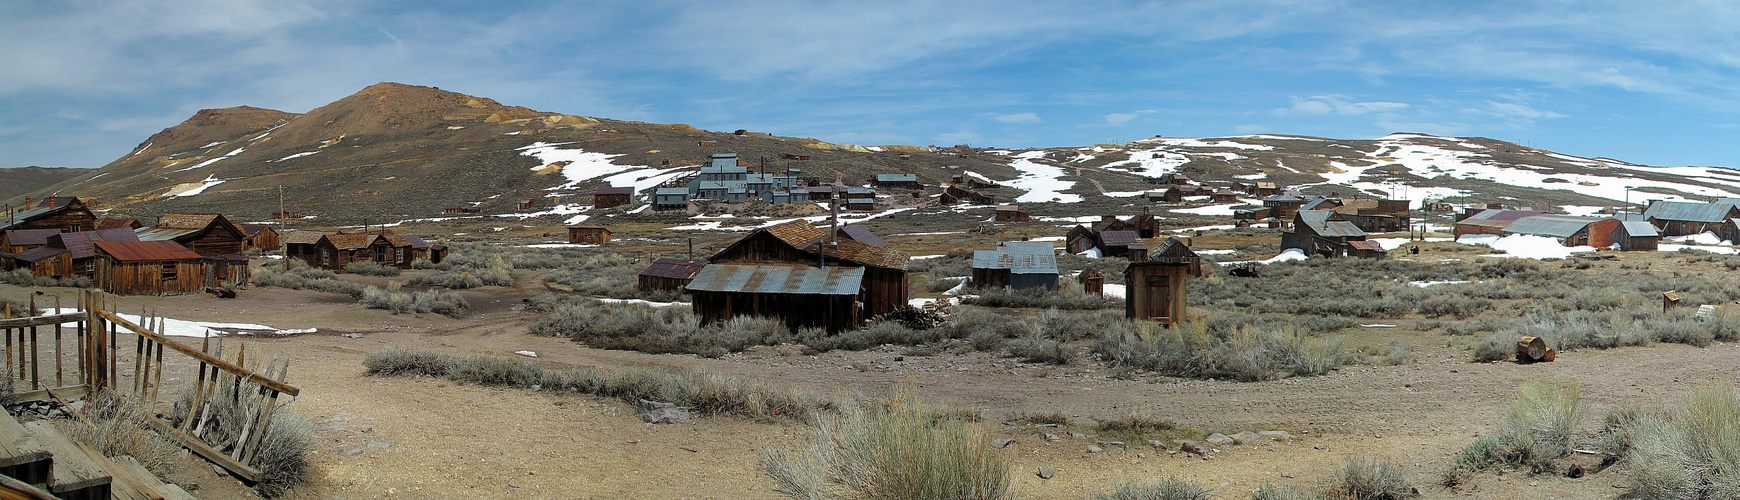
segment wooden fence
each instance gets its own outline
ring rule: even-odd
[[[261,474],[254,466],[273,416],[284,403],[279,396],[297,397],[300,389],[284,383],[289,362],[274,357],[260,373],[250,368],[245,344],[237,346],[233,356],[226,356],[222,337],[214,343],[208,331],[196,349],[165,336],[165,318],[142,309],[137,323],[119,315],[117,296],[88,289],[78,294],[75,313],[55,305],[55,314],[13,318],[8,307],[0,325],[6,336],[6,367],[18,401],[75,399],[104,389],[133,396],[147,407],[150,424],[188,449],[248,481],[259,481]],[[179,401],[163,405],[159,398],[166,395]],[[171,387],[164,387],[165,371],[171,372]],[[43,332],[52,326],[52,344]],[[76,350],[65,350],[70,343]]]

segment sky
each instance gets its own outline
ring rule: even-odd
[[[1073,1],[689,2],[645,1],[401,2],[262,0],[0,2],[0,166],[98,167],[125,155],[151,134],[184,121],[200,109],[248,105],[301,113],[383,81],[434,86],[542,111],[814,138],[836,143],[1050,147],[1119,143],[1155,136],[1206,137],[1269,133],[1360,139],[1402,132],[1498,139],[1577,156],[1611,158],[1652,165],[1740,166],[1740,44],[1740,2],[1543,1],[1349,2],[1326,0],[1175,2]]]

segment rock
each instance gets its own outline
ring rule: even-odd
[[[1180,451],[1198,455],[1207,455],[1208,451],[1200,445],[1187,441],[1185,441],[1180,444]]]
[[[1147,443],[1156,448],[1164,450],[1169,449],[1169,446],[1162,442],[1158,440],[1148,440]]]
[[[1096,443],[1105,446],[1115,447],[1122,450],[1128,450],[1124,442],[1118,441],[1104,441]]]
[[[1245,431],[1231,436],[1234,440],[1240,443],[1253,443],[1259,440],[1260,438],[1258,434],[1250,431]]]
[[[1104,452],[1104,449],[1097,445],[1087,445],[1087,453],[1100,453]]]
[[[346,333],[341,335],[346,338],[354,339],[361,338],[363,334],[357,333]]]
[[[1012,444],[1017,440],[1009,438],[1003,438],[1005,439],[1000,439],[995,443],[995,447],[1000,449],[1005,448]]]
[[[515,354],[527,357],[536,358],[538,357],[537,353],[533,351],[527,350],[520,350],[515,352]]]
[[[1045,467],[1039,467],[1037,471],[1037,476],[1041,478],[1046,480],[1050,479],[1055,476],[1056,471],[1053,469]]]
[[[1079,439],[1085,439],[1089,437],[1088,435],[1078,432],[1073,432],[1073,431],[1069,433],[1072,438]]]
[[[1224,445],[1233,443],[1233,438],[1220,433],[1215,433],[1206,438],[1206,442],[1216,445]]]
[[[637,415],[644,421],[651,424],[664,424],[688,422],[691,418],[688,409],[679,407],[672,403],[658,402],[640,399],[635,403]]]
[[[1268,430],[1256,433],[1261,437],[1278,441],[1289,441],[1297,438],[1286,431],[1278,430]]]
[[[1063,441],[1063,438],[1054,434],[1048,433],[1042,433],[1045,440],[1051,442],[1058,442]]]

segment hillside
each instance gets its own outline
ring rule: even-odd
[[[1721,168],[1641,166],[1613,160],[1574,157],[1490,139],[1397,134],[1367,141],[1267,134],[1216,139],[1152,138],[1119,145],[1013,151],[1003,150],[832,145],[812,139],[706,131],[683,125],[650,124],[538,111],[429,87],[382,83],[303,114],[248,107],[203,110],[184,122],[151,136],[126,156],[48,187],[23,190],[10,195],[55,193],[95,198],[98,208],[125,215],[148,216],[170,211],[224,212],[245,220],[263,219],[278,208],[281,190],[284,207],[321,225],[356,225],[436,218],[446,206],[476,205],[486,214],[512,214],[515,200],[536,198],[542,212],[524,214],[560,222],[586,210],[586,195],[603,183],[645,189],[694,169],[709,153],[734,152],[753,168],[800,168],[809,177],[859,186],[876,173],[912,172],[932,187],[958,173],[973,173],[1002,184],[988,192],[1041,216],[1062,217],[1135,212],[1135,195],[1155,187],[1149,180],[1164,173],[1185,173],[1199,181],[1271,181],[1321,194],[1404,196],[1412,200],[1441,199],[1456,203],[1492,202],[1589,212],[1647,198],[1696,198],[1740,195],[1740,172]],[[1179,214],[1197,216],[1231,215],[1231,205],[1185,208]],[[681,220],[679,215],[610,213],[614,216],[651,222]]]
[[[84,169],[60,167],[44,167],[30,166],[13,168],[0,168],[0,199],[9,199],[22,196],[39,191],[47,187],[81,175],[92,173],[91,169]]]

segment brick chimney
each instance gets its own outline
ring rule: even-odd
[[[27,195],[25,201],[24,205],[24,209],[27,210],[32,208],[32,201],[31,197]]]
[[[56,195],[51,194],[48,200],[48,208],[53,209],[56,205]]]

